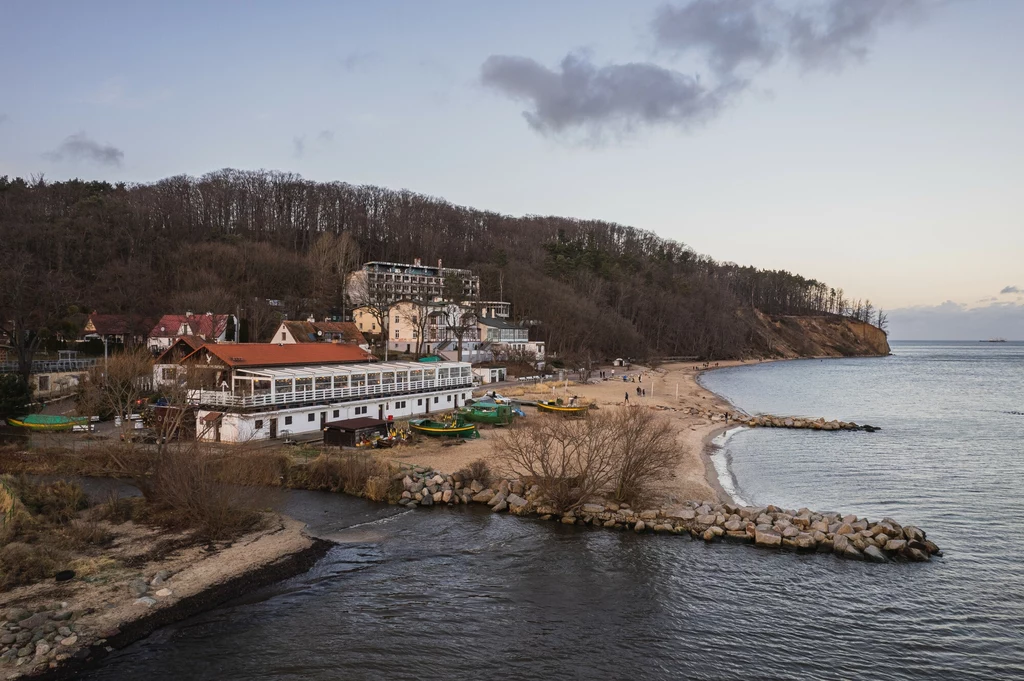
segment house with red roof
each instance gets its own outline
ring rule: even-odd
[[[237,341],[239,324],[237,318],[230,314],[216,314],[209,312],[202,314],[194,314],[190,310],[184,314],[166,314],[149,330],[147,345],[155,353],[160,353],[171,347],[175,340],[184,336],[193,336],[210,343],[231,342]]]

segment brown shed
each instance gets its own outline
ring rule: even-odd
[[[325,424],[324,431],[324,444],[329,445],[355,447],[357,442],[377,434],[386,437],[388,433],[388,421],[363,417],[330,422]]]

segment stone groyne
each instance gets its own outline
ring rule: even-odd
[[[879,427],[836,420],[827,421],[823,418],[791,417],[766,414],[750,416],[741,413],[696,407],[689,407],[678,410],[684,413],[701,417],[714,422],[732,423],[752,427],[803,429],[825,431],[859,431],[874,432],[882,429]]]
[[[396,476],[404,488],[398,503],[406,508],[427,507],[437,505],[480,504],[497,513],[504,512],[574,525],[583,525],[644,533],[684,535],[710,542],[721,540],[741,542],[769,549],[830,553],[846,559],[886,562],[891,560],[928,561],[934,555],[942,556],[939,547],[927,539],[924,531],[914,526],[904,526],[889,517],[877,521],[831,512],[814,512],[804,508],[796,510],[772,506],[751,507],[708,501],[689,501],[671,508],[634,510],[630,505],[611,502],[586,503],[570,511],[560,512],[542,498],[539,486],[515,479],[501,479],[495,483],[465,478],[461,473],[447,474],[425,467],[409,466]]]

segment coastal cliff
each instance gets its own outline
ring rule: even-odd
[[[834,315],[810,316],[769,315],[756,310],[744,310],[739,314],[749,328],[748,352],[751,356],[787,358],[810,357],[883,356],[891,353],[885,332],[871,324],[849,318]]]

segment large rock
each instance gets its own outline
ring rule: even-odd
[[[873,562],[882,563],[887,562],[887,558],[877,546],[873,545],[869,546],[863,551],[864,557]]]
[[[596,504],[588,503],[582,505],[581,509],[583,513],[594,515],[602,513],[606,510],[603,504]]]
[[[793,538],[801,534],[797,527],[793,526],[788,526],[783,530],[782,535],[785,538]]]
[[[904,550],[903,555],[909,560],[917,562],[925,562],[930,560],[930,556],[927,552],[914,548],[909,547]]]
[[[642,510],[639,517],[643,520],[653,520],[658,518],[658,510]]]
[[[44,625],[48,620],[48,613],[44,612],[38,612],[18,622],[18,625],[23,629],[32,629]],[[145,593],[145,588],[142,592]]]
[[[493,507],[501,503],[506,501],[506,494],[500,492],[496,495],[487,503]]]
[[[473,480],[469,486],[470,490],[474,493],[480,493],[485,489],[483,484],[477,480]]]
[[[892,539],[887,541],[884,547],[885,551],[895,552],[899,552],[906,548],[907,541],[902,539]]]
[[[572,525],[576,523],[576,519],[574,515],[568,514],[561,517],[560,522],[563,524],[568,524]]]
[[[491,505],[492,511],[496,512],[500,512],[504,511],[508,509],[508,504],[506,500],[502,499],[499,503]]]
[[[473,496],[473,501],[479,503],[488,503],[494,498],[495,494],[492,490],[486,489],[481,491]]]
[[[643,532],[646,528],[646,523],[642,520],[638,520],[635,524],[633,529],[637,532]]]
[[[453,495],[453,491],[449,489],[450,490],[445,490],[442,494],[442,499],[441,499],[443,503],[450,503],[452,499]]]
[[[843,522],[835,531],[835,535],[850,535],[854,533],[854,530],[851,524]]]
[[[782,536],[777,532],[770,530],[764,531],[758,530],[755,534],[755,544],[760,546],[771,547],[780,547],[782,543]]]
[[[833,552],[841,555],[850,545],[850,541],[847,535],[840,535],[836,534],[833,539]]]
[[[506,500],[510,507],[514,507],[519,508],[527,506],[529,502],[524,498],[515,493],[510,493]]]
[[[716,521],[716,516],[712,514],[706,514],[704,515],[699,515],[695,518],[697,523],[703,525],[714,525]]]
[[[724,529],[729,532],[738,532],[745,529],[745,524],[739,520],[728,520],[724,525]]]
[[[842,552],[841,556],[848,559],[857,560],[863,560],[864,558],[863,554],[857,549],[853,545],[848,545],[846,549]]]
[[[917,527],[913,526],[905,526],[903,529],[903,534],[906,539],[910,541],[925,541],[925,533]]]

